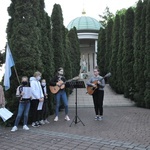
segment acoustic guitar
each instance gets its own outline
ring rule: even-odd
[[[51,93],[56,94],[60,90],[65,88],[65,85],[67,82],[70,82],[74,80],[78,80],[80,78],[78,76],[66,81],[66,82],[64,82],[61,80],[56,83],[56,84],[59,84],[55,86],[49,86],[49,89],[50,89]],[[58,86],[59,85],[59,86]]]
[[[92,95],[94,92],[98,87],[98,80],[95,80],[92,84],[96,85],[94,87],[92,86],[87,85],[87,93],[90,95]],[[104,77],[99,80],[100,81],[101,81],[106,78],[111,76],[111,73],[107,73]]]

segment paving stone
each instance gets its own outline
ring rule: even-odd
[[[128,99],[124,99],[123,95],[119,95],[113,92],[109,85],[106,85],[105,93],[104,106],[104,119],[101,121],[94,121],[95,113],[94,111],[92,97],[86,94],[85,93],[85,89],[78,90],[78,96],[79,100],[77,110],[77,115],[82,121],[76,124],[72,122],[76,114],[75,103],[75,92],[73,92],[69,98],[69,116],[71,120],[67,122],[64,119],[65,113],[63,109],[59,114],[59,122],[53,122],[54,115],[49,116],[48,120],[50,121],[50,124],[46,124],[38,128],[34,128],[29,125],[30,129],[29,131],[22,130],[22,126],[19,126],[19,130],[13,133],[10,130],[12,129],[9,127],[5,128],[5,127],[0,126],[0,150],[50,150],[98,150],[96,149],[105,150],[150,150],[150,135],[149,137],[150,129],[150,110],[142,108],[135,107],[133,103]],[[83,126],[82,122],[85,124]],[[71,122],[73,124],[70,126]]]

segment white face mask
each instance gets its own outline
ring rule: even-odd
[[[35,78],[39,81],[41,78],[42,77],[38,76]]]
[[[61,75],[63,75],[64,71],[62,70],[61,70],[57,72]]]
[[[46,83],[44,82],[40,84],[43,86],[46,86]]]

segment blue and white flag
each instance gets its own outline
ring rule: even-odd
[[[10,88],[10,84],[11,70],[11,66],[12,68],[15,64],[10,50],[8,43],[7,44],[6,53],[5,66],[4,81],[5,90],[8,90]]]

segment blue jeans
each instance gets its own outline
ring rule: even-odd
[[[65,113],[67,116],[68,112],[68,101],[67,96],[65,90],[60,90],[55,96],[56,103],[56,107],[55,112],[56,116],[58,116],[60,103],[60,99],[62,98],[65,108]]]
[[[28,102],[21,102],[19,103],[18,112],[15,122],[14,126],[18,126],[19,123],[23,113],[24,113],[24,118],[23,125],[27,125],[28,120],[28,116],[30,107],[30,101],[26,101]]]

